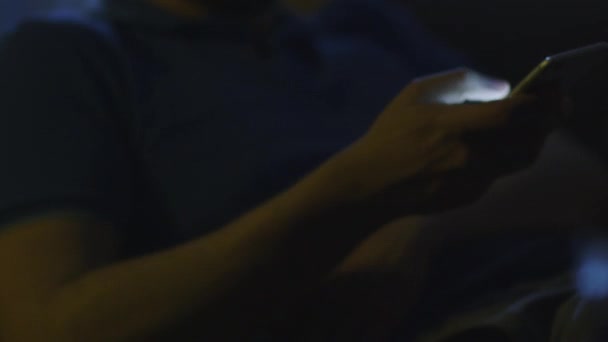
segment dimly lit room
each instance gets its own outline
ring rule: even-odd
[[[405,342],[608,342],[608,84],[608,1],[589,0],[0,0],[0,342],[163,342],[168,341]]]

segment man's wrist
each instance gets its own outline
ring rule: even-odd
[[[366,182],[368,176],[365,174],[364,167],[357,157],[348,152],[337,155],[319,169],[317,188],[322,189],[324,195],[321,195],[331,210],[334,209],[339,212],[345,213],[349,216],[348,220],[351,225],[353,221],[362,223],[369,222],[369,224],[382,225],[393,219],[377,208],[374,199],[374,192]]]

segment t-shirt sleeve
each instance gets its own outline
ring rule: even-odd
[[[112,117],[120,108],[113,94],[119,92],[120,82],[107,48],[95,34],[74,26],[49,23],[29,23],[21,25],[1,39],[0,54],[0,224],[27,215],[35,215],[43,211],[78,209],[91,211],[120,225],[128,216],[132,199],[131,184],[132,169],[127,147]]]
[[[407,67],[414,67],[417,73],[422,75],[455,68],[469,66],[471,63],[465,54],[450,48],[441,42],[432,34],[411,14],[403,4],[396,0],[334,0],[320,16],[321,23],[327,31],[350,36],[355,36],[372,41],[391,53],[395,54],[406,63],[414,63]]]

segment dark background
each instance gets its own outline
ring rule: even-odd
[[[608,40],[608,1],[602,0],[401,0],[412,8],[419,17],[443,42],[472,56],[485,71],[516,82],[546,55],[597,41]],[[5,29],[24,16],[28,14],[47,10],[55,6],[78,6],[94,0],[0,0],[0,29]]]
[[[519,81],[546,56],[599,41],[608,41],[608,1],[604,0],[393,0],[402,2],[409,7],[435,36],[446,45],[462,52],[472,58],[475,68],[488,74],[509,80],[514,85]],[[578,137],[608,157],[608,116],[602,114],[608,112],[608,98],[604,92],[608,69],[600,75],[596,75],[595,80],[590,80],[591,86],[585,86],[575,98],[577,104],[575,121],[567,124]],[[89,5],[101,0],[0,0],[0,30],[5,30],[23,17],[34,13],[46,11],[54,7]],[[330,0],[287,0],[303,11],[315,7],[317,3]]]
[[[432,31],[436,33],[446,44],[470,54],[488,71],[514,81],[522,77],[546,55],[599,41],[608,40],[608,1],[600,0],[408,0],[407,2]]]

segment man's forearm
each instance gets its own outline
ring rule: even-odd
[[[53,318],[59,341],[115,341],[150,340],[156,333],[178,324],[197,312],[212,319],[214,311],[235,298],[244,298],[243,291],[252,295],[266,292],[268,300],[285,291],[310,284],[326,274],[359,241],[373,229],[383,223],[381,219],[345,204],[350,185],[343,182],[344,178],[330,162],[291,189],[213,234],[174,249],[113,265],[90,273],[66,285],[53,300],[49,313]],[[222,323],[209,321],[210,326]]]

